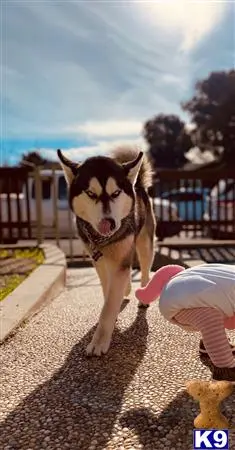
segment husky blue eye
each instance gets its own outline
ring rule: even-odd
[[[121,191],[122,190],[116,190],[112,195],[111,193],[111,198],[115,199],[116,198],[120,195]]]
[[[86,191],[86,193],[91,199],[96,200],[98,197],[96,194],[91,191],[87,190],[89,191]]]

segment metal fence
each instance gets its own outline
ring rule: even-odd
[[[28,169],[16,167],[10,168],[0,168],[0,243],[4,241],[13,241],[16,239],[21,239],[24,237],[31,238],[31,224],[30,207],[28,183]],[[24,198],[22,193],[24,189]]]
[[[68,207],[66,183],[62,171],[58,170],[44,170],[37,168],[30,171],[25,168],[0,168],[0,243],[35,239],[39,245],[46,239],[54,239],[57,245],[63,247],[65,239],[67,243],[66,253],[71,258],[78,256],[85,259],[87,255],[82,243],[77,237],[72,214]],[[158,220],[157,234],[160,239],[176,234],[176,224],[178,224],[178,233],[183,231],[185,236],[195,238],[213,232],[215,237],[225,234],[235,238],[235,170],[205,171],[201,173],[170,170],[159,171],[154,189],[151,193],[155,210]]]
[[[204,236],[223,239],[228,237],[235,238],[235,169],[224,169],[222,170],[205,170],[201,172],[195,172],[179,170],[163,170],[158,172],[155,188],[155,192],[152,192],[152,196],[162,200],[158,202],[158,211],[159,223],[163,230],[172,225],[172,204],[176,208],[178,216],[180,220],[180,231],[184,231],[184,235],[194,238]],[[163,210],[168,206],[168,214]],[[164,200],[168,202],[168,205],[164,205]]]
[[[72,213],[68,207],[67,196],[67,188],[63,173],[62,171],[53,169],[44,170],[36,167],[32,170],[26,168],[12,167],[2,168],[0,170],[0,244],[13,244],[19,241],[34,240],[39,246],[45,240],[53,240],[56,244],[64,249],[72,260],[75,252],[81,259],[87,259],[87,254],[81,241],[77,235]]]

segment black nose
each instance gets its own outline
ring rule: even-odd
[[[116,226],[115,221],[115,220],[111,218],[107,218],[108,222],[109,220],[110,225],[110,229],[113,230],[114,230]]]

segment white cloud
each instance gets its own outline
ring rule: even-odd
[[[181,37],[181,41],[180,48],[185,51],[189,51],[195,47],[199,42],[203,38],[214,28],[221,19],[226,9],[226,2],[224,1],[219,2],[207,0],[163,0],[161,1],[153,1],[141,3],[141,6],[151,21],[155,22],[156,26],[164,29],[171,36],[178,32]]]
[[[98,144],[71,148],[67,149],[62,149],[63,153],[69,158],[75,161],[82,161],[90,157],[98,155],[106,155],[110,153],[113,149],[122,145],[135,145],[141,148],[141,150],[146,151],[147,149],[147,145],[143,138],[136,139],[124,139],[108,141],[100,141],[96,143]],[[46,148],[41,148],[40,153],[44,157],[54,161],[57,160],[57,155],[54,149]]]
[[[86,136],[90,138],[96,137],[100,138],[101,137],[120,137],[127,136],[140,135],[142,131],[143,125],[141,121],[110,121],[106,121],[90,122],[88,121],[81,125],[76,125],[67,127],[64,131],[73,133],[78,133]]]
[[[75,2],[56,3],[48,0],[48,2],[33,2],[17,1],[11,8],[3,7],[8,10],[3,14],[4,26],[3,31],[4,65],[3,76],[4,132],[5,138],[10,137],[34,136],[38,141],[42,137],[53,136],[78,137],[82,134],[101,138],[139,135],[140,123],[154,114],[171,112],[180,113],[179,101],[183,87],[187,85],[185,78],[187,68],[184,61],[168,61],[164,47],[160,51],[159,42],[164,38],[152,33],[148,33],[148,22],[140,23],[137,14],[133,16],[130,8],[116,7],[113,15],[113,4]],[[169,84],[164,81],[163,75],[169,73],[169,67],[177,76],[180,68],[182,84],[177,91],[171,94]],[[135,39],[140,31],[143,39]],[[131,5],[136,9],[138,5]]]
[[[182,85],[182,77],[178,76],[175,75],[170,73],[167,73],[162,76],[162,81],[167,84],[180,85]]]
[[[191,89],[196,76],[201,76],[203,65],[199,57],[194,58],[189,51],[181,52],[192,48],[217,24],[225,9],[225,4],[208,1],[190,2],[177,0],[157,2],[130,2],[124,4],[117,2],[56,2],[52,0],[32,2],[18,0],[9,7],[5,1],[3,5],[2,26],[3,48],[2,68],[3,83],[2,90],[3,130],[4,138],[17,138],[32,137],[39,142],[44,138],[61,137],[77,140],[84,136],[98,142],[96,148],[100,149],[101,140],[138,138],[141,134],[142,124],[145,120],[158,113],[174,113],[186,118],[180,107],[180,101],[191,97]],[[208,58],[204,57],[207,72],[216,65],[218,55],[210,54]]]

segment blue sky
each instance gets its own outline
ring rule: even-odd
[[[208,75],[211,70],[226,70],[234,67],[235,36],[235,3],[227,1],[199,0],[195,3],[189,0],[157,1],[61,1],[23,1],[1,0],[2,13],[1,36],[2,47],[1,70],[1,146],[0,163],[16,164],[24,150],[40,149],[44,156],[55,159],[55,148],[62,147],[71,158],[78,160],[99,153],[105,153],[117,143],[132,142],[143,144],[141,136],[142,125],[145,120],[160,112],[178,114],[188,121],[187,117],[181,112],[180,101],[191,98],[195,81]]]

